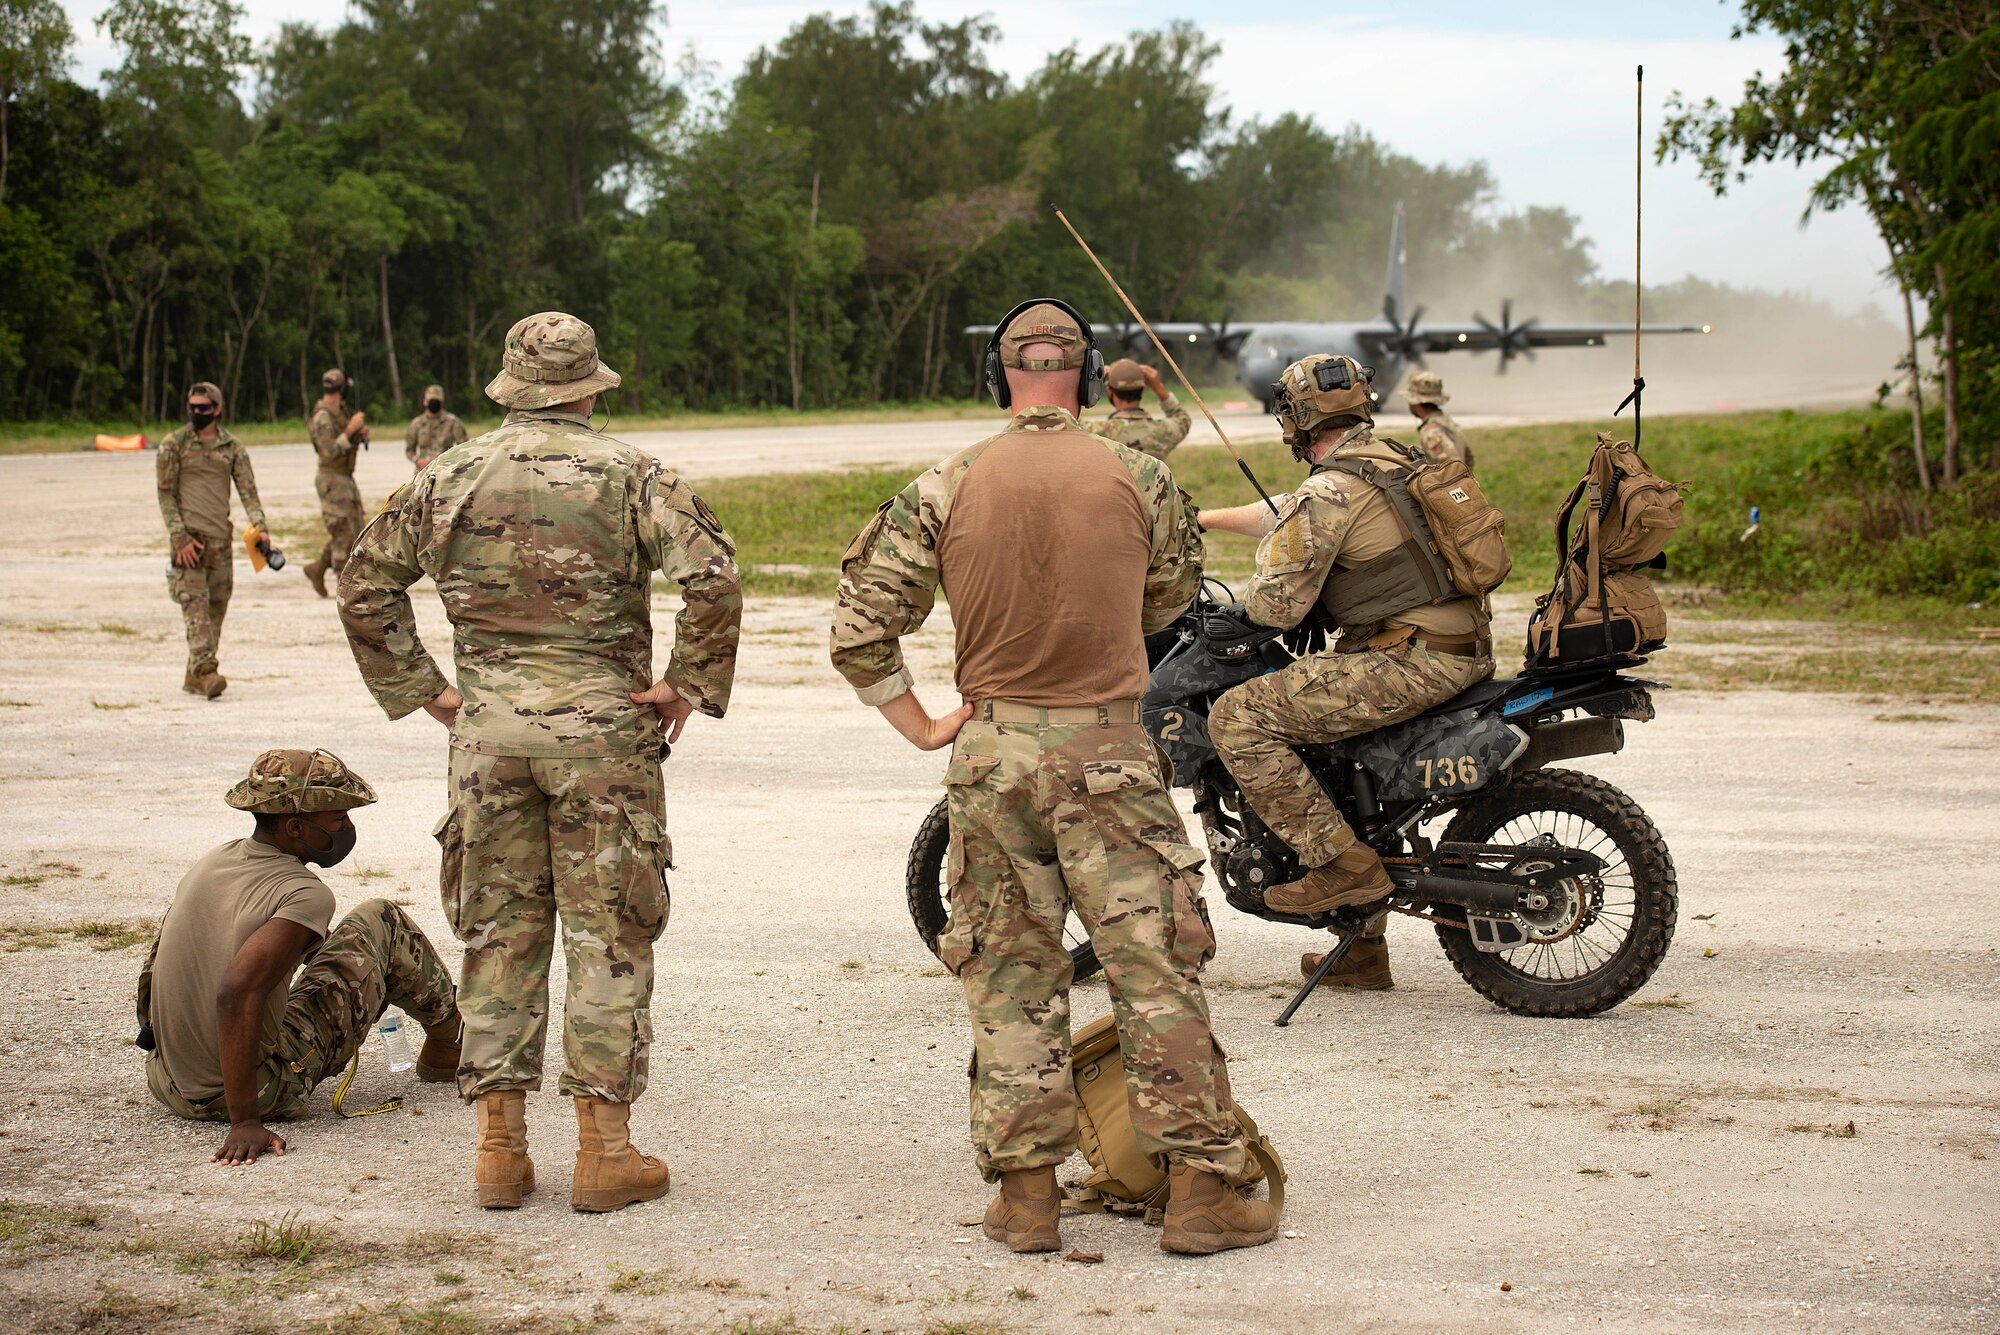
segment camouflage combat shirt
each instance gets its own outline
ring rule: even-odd
[[[1161,396],[1159,401],[1164,417],[1153,417],[1140,406],[1118,408],[1105,418],[1084,422],[1084,429],[1113,440],[1158,459],[1164,459],[1188,436],[1191,426],[1190,416],[1173,394],[1169,393]]]
[[[262,529],[267,527],[247,450],[219,425],[214,443],[204,442],[190,426],[180,427],[160,443],[155,461],[159,508],[174,546],[182,546],[188,535],[227,540],[231,535],[229,488],[233,483],[250,523]]]
[[[346,419],[339,417],[324,404],[319,403],[308,421],[309,438],[316,454],[320,470],[353,476],[359,447],[345,432]]]
[[[731,539],[714,515],[678,475],[636,448],[600,434],[573,413],[512,411],[499,428],[448,451],[395,495],[363,532],[339,580],[340,613],[363,679],[390,718],[401,718],[433,700],[448,685],[418,637],[407,586],[429,574],[453,625],[457,686],[465,701],[452,732],[452,745],[476,752],[533,758],[638,754],[658,746],[661,735],[655,712],[627,698],[652,683],[651,577],[657,569],[683,586],[684,599],[665,679],[700,712],[721,718],[731,692],[743,602]]]
[[[1472,452],[1461,430],[1454,420],[1440,408],[1419,425],[1419,443],[1433,462],[1443,462],[1454,460],[1464,463],[1469,470],[1473,465]]]
[[[1200,579],[1204,549],[1186,501],[1162,462],[1086,432],[1075,417],[1056,407],[1024,410],[999,434],[952,455],[883,504],[844,556],[831,637],[831,659],[865,704],[882,705],[912,688],[898,640],[924,623],[941,586],[952,604],[957,686],[966,700],[1006,699],[1050,707],[1101,703],[1140,696],[1147,680],[1143,635],[1169,624],[1192,600]]]
[[[451,448],[466,441],[468,433],[461,420],[448,410],[433,414],[427,411],[418,414],[410,423],[406,433],[406,456],[413,465],[420,460],[434,460]]]
[[[1257,570],[1243,599],[1246,616],[1262,626],[1292,628],[1311,614],[1335,568],[1351,569],[1394,549],[1403,542],[1403,529],[1388,498],[1378,488],[1351,474],[1329,470],[1322,463],[1292,492],[1277,498],[1278,515],[1257,549]],[[1460,597],[1440,603],[1412,607],[1371,626],[1341,627],[1348,636],[1365,637],[1379,630],[1409,626],[1441,636],[1473,635],[1483,631],[1490,619],[1484,598]],[[1403,447],[1374,435],[1372,425],[1363,422],[1340,436],[1326,458],[1351,457],[1402,470],[1413,466]]]

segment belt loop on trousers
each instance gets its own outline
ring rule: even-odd
[[[1109,711],[1107,706],[1101,704],[1097,706],[1098,722],[1098,726],[1102,729],[1107,729],[1110,727],[1109,716]]]

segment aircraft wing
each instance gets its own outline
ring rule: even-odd
[[[1453,351],[1491,351],[1510,341],[1516,349],[1550,347],[1602,347],[1610,336],[1631,334],[1631,324],[1550,324],[1534,321],[1510,327],[1480,323],[1422,323],[1414,335],[1425,354]],[[1706,334],[1712,332],[1712,325],[1648,323],[1640,326],[1644,334]],[[1363,331],[1360,336],[1366,339],[1371,331]]]
[[[1170,348],[1229,340],[1233,344],[1239,344],[1255,326],[1228,323],[1178,322],[1153,322],[1152,328]],[[1139,324],[1128,321],[1092,321],[1093,330],[1108,359],[1116,354],[1111,350],[1122,347],[1126,354],[1151,349],[1151,342]],[[963,335],[989,339],[996,326],[988,325],[964,326]]]

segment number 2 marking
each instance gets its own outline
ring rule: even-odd
[[[1424,759],[1417,761],[1422,770],[1423,786],[1428,790],[1434,787],[1475,786],[1480,782],[1479,772],[1476,760],[1469,755],[1456,758]]]
[[[1178,739],[1185,728],[1185,717],[1180,711],[1168,711],[1163,713],[1159,739],[1163,742]]]

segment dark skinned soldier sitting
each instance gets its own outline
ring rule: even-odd
[[[1256,814],[1298,852],[1304,875],[1266,892],[1267,906],[1303,916],[1385,900],[1392,885],[1378,855],[1358,838],[1293,748],[1341,740],[1415,716],[1493,674],[1486,599],[1455,595],[1432,602],[1418,555],[1388,490],[1360,474],[1395,477],[1427,461],[1422,451],[1373,434],[1371,372],[1347,357],[1317,354],[1288,366],[1276,386],[1276,413],[1295,458],[1312,466],[1306,481],[1280,501],[1276,522],[1257,547],[1258,568],[1244,600],[1245,615],[1258,625],[1290,629],[1317,610],[1343,633],[1333,647],[1235,687],[1221,697],[1210,717],[1210,738]]]
[[[314,1085],[344,1068],[388,1005],[397,1005],[427,1029],[416,1070],[421,1080],[453,1080],[460,1057],[460,1023],[452,978],[424,935],[401,909],[379,898],[362,903],[330,930],[336,900],[311,867],[332,867],[350,855],[358,836],[348,810],[375,802],[373,788],[326,751],[274,750],[261,754],[225,800],[257,818],[252,837],[228,841],[205,854],[181,880],[139,982],[137,1004],[149,1091],[169,1110],[186,1119],[229,1122],[229,1132],[211,1161],[247,1165],[267,1151],[283,1156],[287,1142],[264,1121],[302,1117]]]

